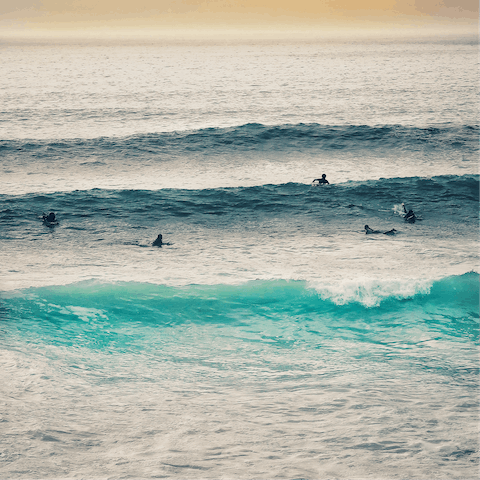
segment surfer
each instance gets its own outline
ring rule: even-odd
[[[328,184],[329,184],[329,182],[326,178],[326,174],[322,174],[322,178],[320,179],[315,179],[311,182],[313,183],[318,182],[317,185]]]
[[[411,223],[415,223],[416,217],[415,213],[411,210],[409,210],[406,214],[404,218],[406,222]]]
[[[364,226],[365,229],[365,233],[368,234],[378,234],[383,232],[376,230],[374,230],[367,225]],[[394,228],[388,231],[382,233],[384,234],[387,235],[395,235],[396,231],[397,232]]]
[[[162,235],[160,234],[159,234],[156,239],[152,244],[152,246],[154,246],[161,247],[163,243],[162,239]]]
[[[54,212],[50,212],[47,216],[44,212],[42,219],[45,226],[51,227],[55,225],[58,225],[58,222],[56,221],[56,217]]]
[[[367,225],[364,226],[365,229],[365,233],[368,234],[381,233],[380,231],[374,230]]]
[[[56,221],[55,213],[54,212],[50,212],[48,215],[44,214],[43,215],[43,220],[51,223]]]
[[[402,205],[404,212],[404,220],[409,223],[415,223],[416,218],[417,218],[415,214],[411,208],[407,213],[407,211],[405,206],[403,202]]]

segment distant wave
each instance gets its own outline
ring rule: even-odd
[[[396,125],[371,126],[361,125],[348,125],[334,126],[314,124],[275,125],[247,124],[242,126],[226,128],[210,128],[193,131],[147,134],[116,138],[36,140],[0,140],[0,153],[5,154],[15,154],[20,152],[38,157],[74,156],[79,157],[122,155],[175,155],[193,152],[219,153],[231,151],[260,150],[266,149],[277,151],[292,149],[347,150],[382,148],[397,148],[415,151],[423,149],[462,149],[469,152],[478,151],[479,125],[444,125],[421,128]]]

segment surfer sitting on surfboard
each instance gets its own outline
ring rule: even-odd
[[[51,226],[58,225],[58,222],[56,221],[56,217],[54,212],[51,212],[47,215],[44,213],[42,218],[45,225],[50,227]]]
[[[43,220],[49,222],[55,222],[56,218],[54,212],[51,212],[47,215],[43,214]]]
[[[163,243],[162,239],[162,235],[160,234],[159,234],[156,239],[152,244],[152,246],[154,246],[161,247]]]
[[[316,185],[318,185],[329,184],[329,182],[326,178],[326,174],[322,174],[322,178],[320,179],[314,179],[312,183],[313,183]],[[315,184],[315,182],[319,182],[316,184]]]
[[[407,211],[405,206],[403,202],[402,205],[404,212],[405,215],[404,216],[405,221],[409,223],[415,223],[416,217],[415,213],[410,209],[407,213]]]

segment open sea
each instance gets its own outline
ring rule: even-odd
[[[126,44],[0,44],[0,479],[131,479],[139,478],[267,479],[475,479],[479,471],[479,195],[478,46],[476,41],[451,42],[174,45],[152,43]],[[416,223],[405,222],[402,203],[416,213]],[[57,223],[44,225],[42,214],[55,211]],[[330,185],[311,186],[325,172]],[[158,234],[164,235],[162,247],[151,246]],[[365,224],[381,233],[365,235]]]

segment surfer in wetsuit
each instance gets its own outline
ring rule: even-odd
[[[409,210],[406,214],[404,218],[406,222],[411,223],[415,223],[416,217],[415,213],[411,210]]]
[[[381,233],[380,231],[374,230],[367,225],[364,226],[365,229],[365,233],[368,234]]]
[[[365,230],[365,233],[368,234],[378,234],[383,232],[375,230],[374,230],[367,225],[364,226]],[[396,231],[397,232],[394,228],[388,231],[382,233],[384,234],[387,235],[395,235]]]
[[[51,212],[47,215],[43,214],[43,221],[46,222],[52,223],[56,221],[55,213],[53,212]]]
[[[54,212],[51,212],[47,215],[44,213],[42,218],[43,220],[44,225],[49,227],[53,227],[59,224],[58,223],[56,220],[56,217]]]
[[[314,179],[312,183],[317,182],[318,182],[318,185],[325,184],[329,184],[329,182],[326,178],[326,174],[322,174],[322,178],[320,179]]]
[[[410,209],[407,213],[407,211],[405,206],[403,202],[402,204],[404,212],[404,220],[409,223],[415,223],[416,217],[415,213]]]
[[[161,247],[163,243],[162,239],[162,235],[160,234],[159,234],[156,239],[152,244],[152,246],[154,246]]]

